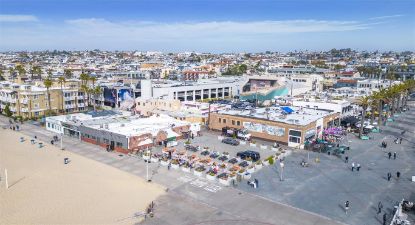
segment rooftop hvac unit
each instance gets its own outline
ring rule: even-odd
[[[102,129],[104,125],[102,124],[100,124],[100,128]]]
[[[297,125],[300,121],[298,120],[294,120],[294,121]]]
[[[121,124],[121,127],[125,127],[125,124]]]
[[[105,129],[110,129],[108,127],[110,126],[108,124],[104,124]]]

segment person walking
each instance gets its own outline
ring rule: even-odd
[[[402,136],[399,141],[399,144],[403,143],[402,142]]]
[[[346,201],[345,204],[345,212],[347,215],[349,208],[350,204],[349,201]]]
[[[378,215],[381,213],[383,206],[384,205],[380,202],[382,201],[379,201],[378,206],[378,210],[377,215]]]
[[[254,179],[255,184],[256,182],[256,187],[258,188],[259,187],[258,184],[259,184],[258,179]]]
[[[389,182],[392,176],[390,172],[389,171],[387,175],[387,179]]]
[[[394,161],[396,159],[397,153],[395,151],[393,154]]]
[[[348,160],[349,158],[346,154],[345,159],[345,163],[348,163]]]
[[[353,173],[355,167],[355,163],[353,161],[352,166],[351,168],[352,170]]]
[[[397,176],[398,181],[400,177],[400,172],[398,170],[396,174]]]
[[[360,164],[357,164],[356,170],[359,171],[361,167]]]
[[[383,215],[383,225],[386,225],[387,216],[385,212]]]
[[[388,152],[388,158],[391,159],[392,153],[390,152]]]

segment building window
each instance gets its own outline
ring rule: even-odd
[[[233,119],[232,121],[232,125],[235,125],[235,121]]]
[[[48,123],[48,127],[50,128],[50,123]]]
[[[119,147],[123,147],[122,143],[118,142],[116,142],[116,146]]]
[[[223,122],[222,121],[221,117],[220,119],[219,117],[219,123]]]
[[[237,126],[240,126],[241,122],[240,124],[240,121],[237,121]]]
[[[289,138],[289,142],[298,143],[300,143],[300,138],[298,137],[290,136]]]
[[[223,123],[226,124],[226,119],[223,119]]]

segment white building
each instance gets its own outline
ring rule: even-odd
[[[340,117],[345,117],[349,115],[352,115],[353,111],[353,106],[352,108],[351,103],[345,100],[325,100],[323,101],[315,99],[295,99],[297,100],[293,100],[293,106],[300,107],[309,108],[319,110],[328,110],[333,112],[340,113]]]
[[[201,100],[211,98],[226,98],[231,97],[237,95],[241,92],[245,79],[241,77],[242,78],[220,78],[205,80],[199,80],[196,82],[179,82],[165,81],[145,80],[141,81],[141,98],[146,99],[156,98],[171,99],[177,99],[183,101],[188,101]]]

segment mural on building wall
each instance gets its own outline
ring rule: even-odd
[[[285,134],[285,129],[280,127],[265,125],[249,122],[243,122],[243,124],[244,128],[248,130],[253,132],[266,133],[270,135],[277,136],[284,136]]]
[[[143,134],[145,135],[138,136],[134,136],[130,137],[129,144],[129,149],[134,149],[132,150],[139,149],[141,144],[148,139],[152,142],[152,138],[151,134]]]

